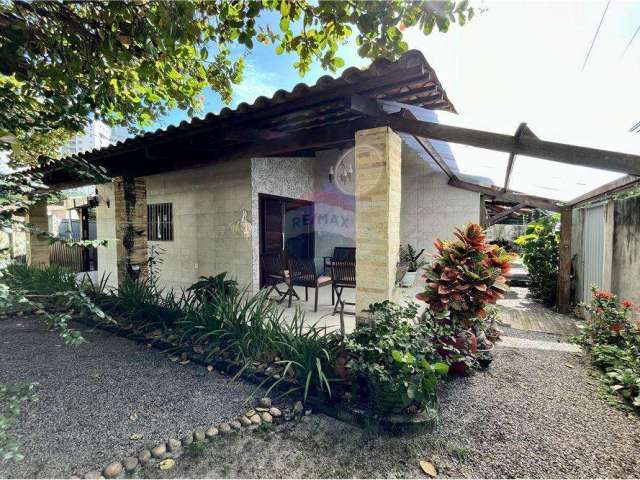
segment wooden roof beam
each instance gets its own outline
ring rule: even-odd
[[[640,177],[632,175],[628,175],[601,186],[574,199],[567,204],[574,207],[582,203],[593,200],[601,196],[631,187],[635,184],[640,184]]]
[[[524,203],[520,203],[515,206],[502,211],[489,218],[489,225],[492,225],[505,218],[506,218],[524,208],[528,205]]]
[[[462,144],[487,149],[530,156],[573,165],[584,166],[635,175],[640,175],[640,156],[612,151],[590,148],[546,141],[526,135],[522,136],[518,142],[513,136],[484,131],[404,118],[396,115],[387,115],[389,126],[394,130],[426,138]]]
[[[380,118],[388,118],[387,114],[377,100],[359,95],[352,95],[345,98],[345,107],[356,113],[363,114],[371,117]],[[457,179],[455,174],[446,163],[434,146],[426,139],[415,135],[411,135],[421,147],[450,179]],[[400,117],[416,120],[416,118],[410,110],[401,108]]]
[[[488,197],[503,201],[509,202],[522,203],[526,205],[547,210],[556,211],[560,211],[560,207],[556,201],[545,198],[525,194],[517,192],[509,191],[505,192],[498,190],[457,179],[452,179],[447,183],[451,186],[483,194]]]
[[[515,161],[516,153],[511,152],[509,156],[508,162],[505,175],[505,181],[502,190],[506,192],[508,188],[513,167]],[[524,132],[526,127],[526,123],[521,123],[517,129],[514,137],[517,143],[519,141]]]

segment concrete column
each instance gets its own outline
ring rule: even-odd
[[[356,205],[356,315],[359,320],[366,320],[367,316],[362,314],[370,304],[392,299],[395,286],[396,266],[399,257],[401,196],[401,138],[388,127],[382,127],[357,132],[355,137]]]
[[[38,238],[37,234],[29,233],[27,235],[28,240],[27,257],[27,261],[28,265],[41,266],[49,266],[50,241]],[[47,203],[39,203],[32,206],[27,217],[26,222],[32,225],[43,232],[48,232],[48,226]]]
[[[115,220],[117,263],[117,276],[119,286],[128,275],[138,275],[140,279],[147,277],[147,263],[148,259],[147,244],[147,215],[146,184],[144,179],[119,177],[114,179],[113,205]]]

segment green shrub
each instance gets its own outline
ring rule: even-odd
[[[529,290],[532,296],[548,305],[555,305],[556,300],[560,234],[557,228],[560,218],[559,214],[554,214],[550,216],[543,217],[528,224],[525,234],[516,239],[515,243],[522,247],[523,261],[528,270],[530,279]]]
[[[440,361],[429,332],[424,330],[422,325],[415,322],[417,310],[414,303],[404,307],[388,301],[369,307],[373,317],[371,323],[358,326],[354,332],[344,340],[344,354],[349,357],[348,367],[354,377],[358,396],[369,404],[372,409],[383,413],[403,411],[412,406],[420,409],[434,402],[438,379],[448,371],[448,365]]]
[[[424,253],[424,248],[417,253],[416,249],[410,244],[405,245],[401,245],[399,253],[399,259],[401,263],[406,263],[408,268],[408,272],[417,272],[421,268],[427,263],[424,259],[421,259],[422,254]]]
[[[200,280],[192,285],[186,290],[189,292],[193,292],[200,301],[210,301],[220,294],[232,295],[238,292],[238,285],[236,281],[232,279],[225,279],[227,272],[223,272],[215,276],[200,277]]]
[[[640,331],[630,318],[634,308],[633,303],[627,300],[620,301],[616,295],[592,287],[592,299],[590,303],[581,305],[588,312],[588,320],[574,340],[589,351],[593,365],[600,369],[603,374],[602,379],[615,405],[623,410],[634,410],[640,413]]]
[[[70,270],[56,265],[46,266],[29,266],[25,264],[17,263],[13,263],[6,266],[2,272],[3,276],[3,282],[11,288],[24,291],[30,294],[41,296],[44,302],[46,296],[65,291],[76,290],[77,286],[74,273]],[[57,298],[51,297],[50,301],[57,301]]]
[[[0,279],[0,309],[13,310],[34,311],[39,313],[49,329],[57,331],[65,343],[75,345],[85,341],[78,330],[73,329],[68,326],[72,313],[87,313],[105,321],[114,321],[96,305],[78,285],[73,272],[57,266],[29,266],[22,264],[10,264],[3,269]]]
[[[34,384],[6,384],[0,383],[0,461],[8,461],[12,459],[20,460],[24,457],[20,452],[20,444],[9,436],[7,431],[14,426],[21,412],[22,404],[31,401],[35,401],[37,398],[33,390]]]

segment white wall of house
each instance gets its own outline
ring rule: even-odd
[[[250,180],[250,162],[248,159],[216,163],[205,167],[178,171],[145,177],[147,188],[147,205],[158,203],[172,203],[174,236],[172,241],[149,241],[149,251],[154,248],[161,251],[160,285],[166,289],[178,290],[189,287],[200,277],[226,272],[242,285],[250,285],[252,260],[251,235],[245,237],[236,226],[242,219],[243,211],[249,215],[251,211]]]
[[[114,288],[118,286],[117,271],[117,264],[115,218],[115,210],[113,202],[114,190],[112,183],[97,186],[98,194],[101,200],[96,210],[96,236],[98,240],[107,240],[107,245],[98,247],[98,264],[97,279],[108,278],[108,285]],[[105,204],[108,200],[110,205]]]
[[[401,227],[401,244],[409,243],[419,250],[424,248],[426,252],[433,253],[435,249],[433,245],[435,238],[445,240],[452,239],[454,228],[459,228],[470,222],[480,222],[480,194],[449,186],[448,178],[445,174],[435,171],[420,158],[407,148],[403,148]]]
[[[316,157],[274,158],[257,158],[216,163],[205,167],[167,173],[145,177],[147,189],[147,204],[172,203],[174,241],[149,241],[149,252],[153,248],[164,250],[160,255],[160,285],[166,289],[180,290],[189,286],[200,277],[227,272],[242,285],[257,289],[259,284],[259,193],[312,201],[315,206],[315,253],[317,267],[321,268],[323,256],[331,256],[334,246],[355,246],[355,197],[339,190],[329,179],[329,170],[343,153],[340,149],[317,152]],[[447,186],[447,177],[434,171],[407,148],[403,148],[401,242],[432,251],[434,238],[451,239],[453,230],[471,221],[479,222],[480,210],[479,194]],[[97,211],[98,238],[111,240],[108,247],[101,247],[99,253],[99,273],[111,273],[111,284],[117,283],[114,212],[102,202]],[[112,185],[99,186],[100,195],[107,200],[114,195]],[[247,235],[239,227],[244,211],[246,215],[245,221],[250,223]]]

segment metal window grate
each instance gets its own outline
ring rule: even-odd
[[[161,203],[159,204],[149,204],[147,207],[147,223],[148,240],[157,241],[173,241],[173,226],[172,203]]]

